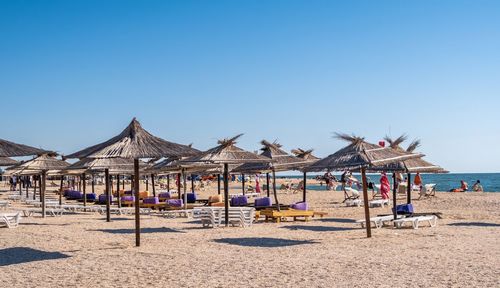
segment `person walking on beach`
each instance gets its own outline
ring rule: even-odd
[[[391,188],[390,185],[388,178],[385,172],[383,172],[380,179],[380,186],[381,184],[380,190],[382,198],[383,199],[389,199],[389,193]]]

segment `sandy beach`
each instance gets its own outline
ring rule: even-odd
[[[363,218],[363,208],[342,206],[343,194],[338,191],[308,191],[308,200],[313,210],[328,212],[328,216],[307,222],[257,223],[248,228],[203,228],[199,222],[192,219],[182,218],[171,219],[155,216],[142,216],[142,247],[134,248],[134,227],[133,216],[112,216],[112,222],[107,223],[102,215],[89,213],[77,213],[43,219],[39,216],[24,218],[17,229],[0,228],[0,277],[3,287],[247,287],[289,287],[293,286],[314,287],[498,287],[500,283],[498,273],[500,266],[500,193],[439,193],[431,199],[413,201],[417,212],[442,212],[443,219],[439,219],[436,227],[422,227],[417,230],[388,228],[374,229],[372,239],[365,238],[365,230],[353,221]],[[301,193],[280,193],[279,198],[284,204],[300,201]],[[372,215],[392,213],[388,207],[370,209]],[[202,196],[214,195],[215,186],[200,192]],[[10,208],[14,210],[21,205],[13,202]]]

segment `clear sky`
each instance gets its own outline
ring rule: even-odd
[[[151,133],[172,141],[188,144],[203,150],[215,145],[216,139],[245,133],[239,144],[249,150],[258,150],[260,139],[277,140],[288,150],[299,147],[315,149],[317,155],[323,157],[345,145],[332,137],[333,132],[355,133],[374,143],[387,134],[395,136],[405,133],[422,140],[421,151],[432,161],[454,172],[500,172],[500,1],[231,1],[73,1],[0,1],[0,87],[1,113],[0,138],[55,150],[66,154],[107,139],[121,131],[135,115]]]

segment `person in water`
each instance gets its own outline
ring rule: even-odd
[[[472,187],[472,191],[477,192],[484,192],[483,187],[480,183],[480,180],[477,180],[475,184]]]

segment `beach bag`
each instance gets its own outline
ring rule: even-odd
[[[396,212],[397,214],[406,215],[413,214],[414,212],[413,205],[411,204],[401,204],[396,206]]]

